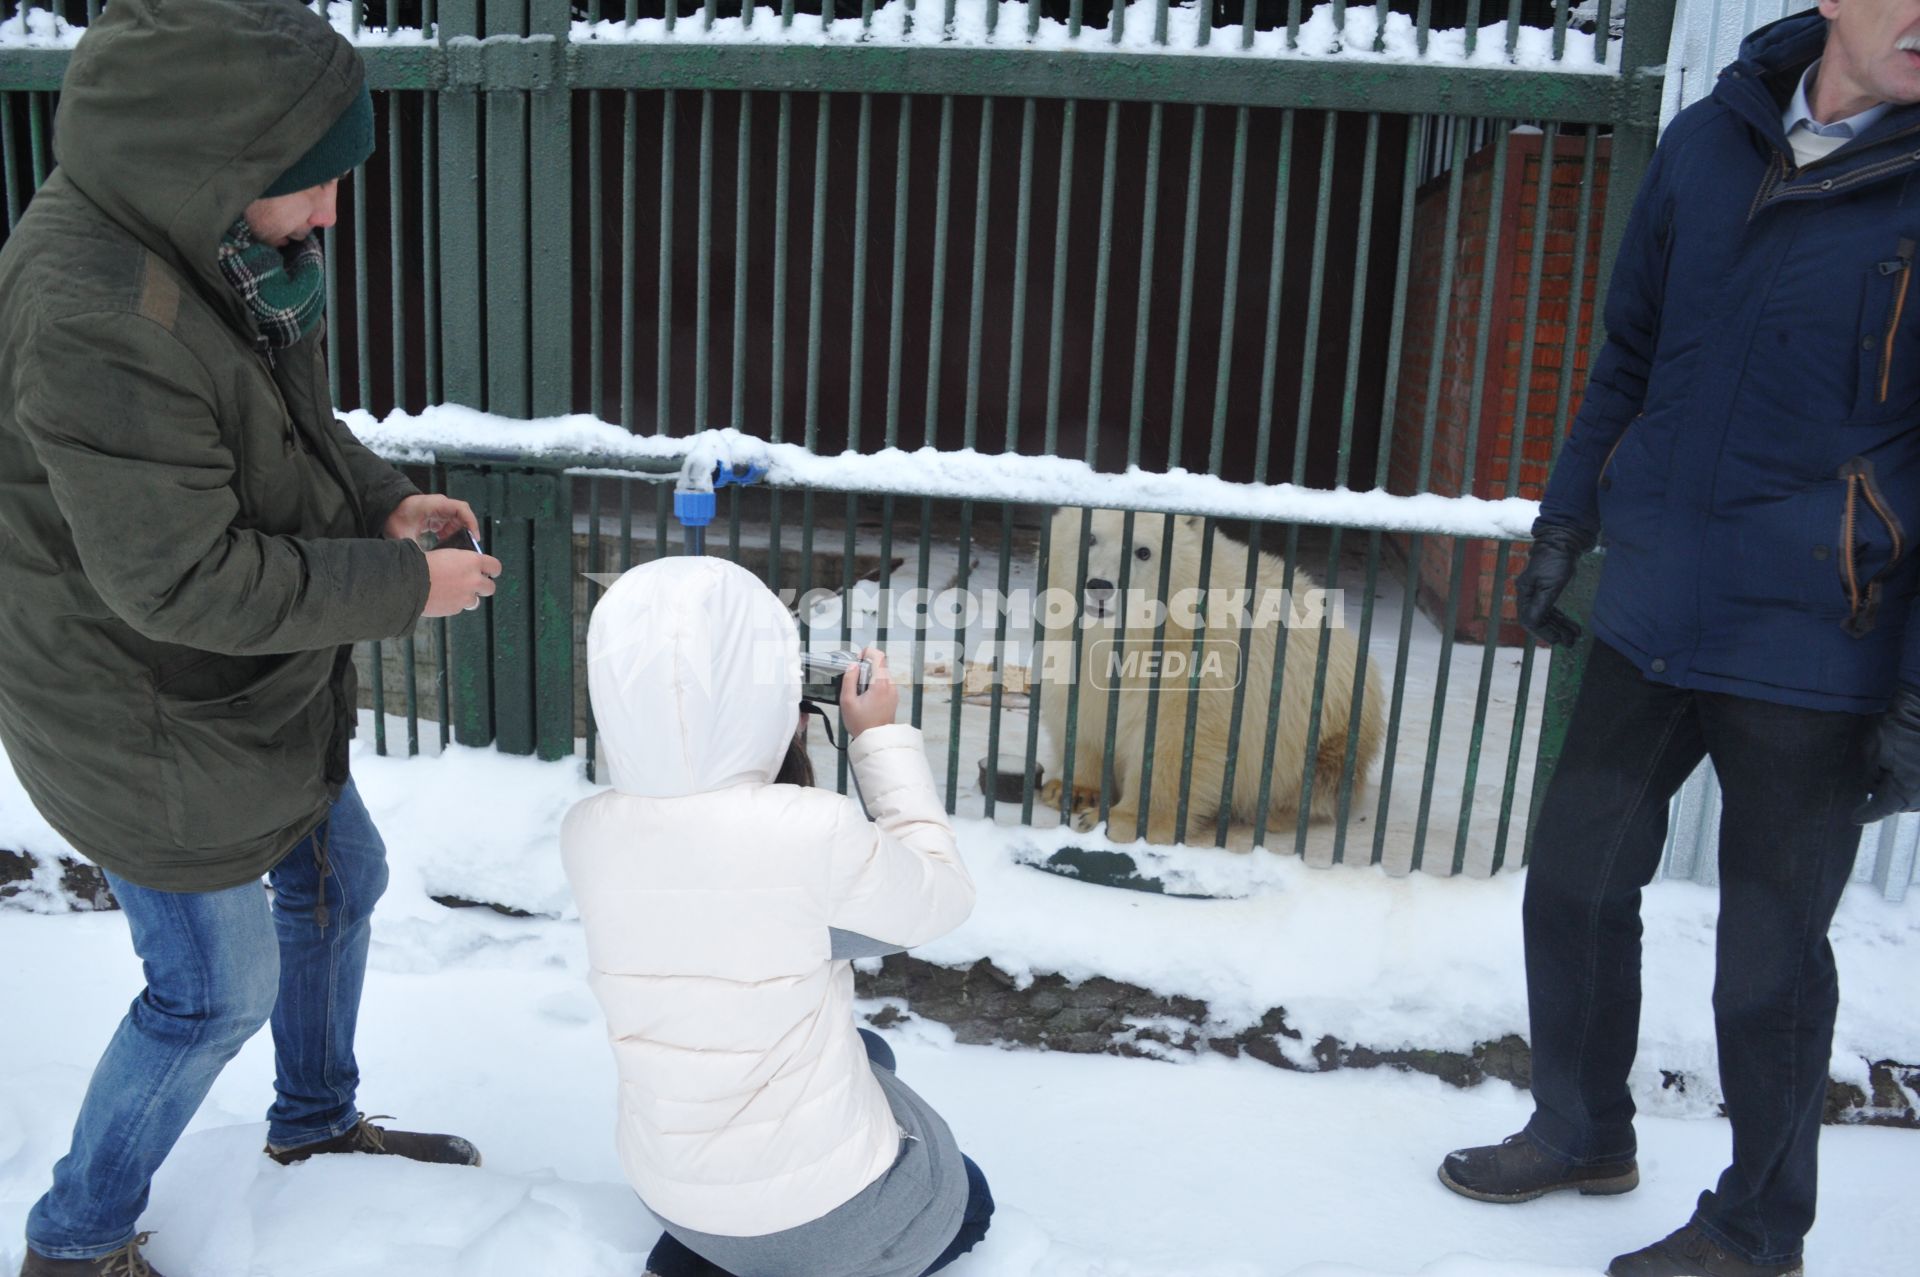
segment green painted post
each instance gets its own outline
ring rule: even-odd
[[[530,191],[528,153],[529,95],[483,82],[485,132],[484,249],[486,260],[486,407],[497,414],[524,418],[530,413]],[[488,38],[525,36],[527,0],[488,0],[484,7]],[[564,223],[553,231],[570,236],[570,226]]]
[[[538,507],[537,478],[523,471],[489,474],[495,512],[492,552],[503,566],[490,607],[493,623],[493,672],[496,748],[506,754],[531,755],[536,747],[535,679],[534,668],[535,593],[532,520],[528,518],[529,507]]]
[[[514,513],[532,521],[532,656],[536,753],[550,762],[574,753],[574,677],[571,483],[563,473],[521,475]]]
[[[573,334],[572,329],[572,158],[572,93],[564,77],[557,74],[530,94],[531,218],[531,408],[536,417],[558,416],[572,411]],[[557,54],[562,53],[572,26],[569,0],[532,0],[531,32],[553,38]],[[598,171],[597,153],[588,162]]]
[[[473,49],[475,79],[450,79],[438,96],[439,285],[438,312],[443,322],[440,345],[445,401],[475,407],[484,407],[484,259],[481,232],[480,150],[481,132],[481,99],[478,80],[477,49]],[[442,50],[449,54],[449,70],[464,61],[453,54],[453,42],[477,37],[479,30],[479,0],[440,0],[437,30]]]
[[[491,635],[488,604],[478,610],[459,614],[446,622],[447,638],[442,677],[450,682],[453,737],[460,745],[478,747],[490,744],[494,739]],[[475,467],[449,467],[446,473],[446,490],[451,497],[468,502],[480,520],[485,541],[494,508],[485,471]]]

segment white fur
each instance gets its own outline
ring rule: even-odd
[[[1103,616],[1095,587],[1077,600],[1079,616],[1042,632],[1050,648],[1035,661],[1040,717],[1049,741],[1047,794],[1057,803],[1063,773],[1065,732],[1076,663],[1066,657],[1082,619],[1073,770],[1075,825],[1086,830],[1095,822],[1103,768],[1111,764],[1109,834],[1120,841],[1138,836],[1149,701],[1158,685],[1148,816],[1143,836],[1155,843],[1174,842],[1189,701],[1196,701],[1187,840],[1212,842],[1228,760],[1234,759],[1230,820],[1252,824],[1263,780],[1270,776],[1268,828],[1284,827],[1297,818],[1304,781],[1312,776],[1311,813],[1318,820],[1335,816],[1353,725],[1357,638],[1351,630],[1316,620],[1313,605],[1318,582],[1296,568],[1289,596],[1284,593],[1286,564],[1277,554],[1260,554],[1251,596],[1247,591],[1248,547],[1216,532],[1207,576],[1202,657],[1198,696],[1190,694],[1188,677],[1160,675],[1139,665],[1119,668],[1114,756],[1105,758],[1110,695],[1105,652],[1120,635],[1118,608],[1109,601]],[[1128,567],[1127,614],[1122,652],[1193,650],[1204,542],[1203,521],[1197,517],[1135,514],[1129,540],[1121,511],[1068,508],[1055,513],[1051,526],[1047,587],[1072,593],[1077,582],[1084,527],[1088,536],[1086,581],[1120,583],[1123,560]],[[1352,771],[1357,791],[1382,749],[1384,700],[1377,671],[1368,661]],[[1276,653],[1283,650],[1284,672],[1272,758],[1262,770]],[[1307,758],[1318,657],[1323,638],[1327,644],[1322,710],[1310,766]],[[1236,739],[1232,720],[1243,645],[1246,692]],[[1157,634],[1163,560],[1170,558],[1165,598],[1175,603]],[[1327,602],[1326,621],[1339,620],[1339,608]]]

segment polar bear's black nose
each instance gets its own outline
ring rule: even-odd
[[[1114,584],[1110,581],[1102,578],[1090,578],[1086,583],[1086,593],[1090,596],[1104,597],[1113,593],[1115,588]]]

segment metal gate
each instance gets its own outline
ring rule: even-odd
[[[1195,718],[1162,724],[1149,701],[1141,750],[1172,740],[1184,756],[1144,808],[1173,808],[1186,842],[1290,844],[1314,863],[1367,860],[1401,871],[1492,873],[1514,856],[1552,762],[1577,669],[1560,655],[1545,679],[1502,608],[1525,536],[1505,498],[1536,495],[1580,385],[1605,278],[1658,126],[1671,0],[1644,0],[1622,24],[1607,4],[1402,0],[1382,4],[977,2],[675,7],[527,0],[316,4],[361,47],[375,92],[381,150],[353,179],[342,224],[329,238],[330,367],[337,404],[392,423],[431,413],[401,455],[483,510],[509,577],[486,611],[362,653],[382,749],[391,730],[556,757],[595,747],[576,650],[601,575],[671,549],[664,485],[684,442],[717,425],[823,456],[847,452],[896,461],[729,495],[717,541],[780,587],[838,595],[802,624],[852,640],[871,584],[884,640],[897,592],[1054,582],[1084,595],[1087,563],[1047,562],[1044,510],[1020,492],[1034,458],[1077,461],[1063,504],[1123,507],[1127,536],[1201,510],[1204,557],[1251,545],[1353,598],[1340,614],[1380,676],[1332,714],[1380,710],[1385,746],[1373,766],[1353,750],[1296,786],[1335,794],[1322,819],[1310,800],[1238,823],[1211,814],[1239,768],[1290,784],[1274,763],[1287,682],[1312,688],[1306,769],[1325,730],[1330,641],[1231,697],[1233,725],[1267,716],[1266,748],[1195,782]],[[910,697],[954,809],[1045,826],[1071,815],[1076,783],[1096,819],[1116,806],[1113,775],[1032,776],[1045,688],[1000,657],[1022,623],[1004,611],[956,628],[911,640],[921,668]],[[52,163],[51,118],[68,51],[98,3],[33,3],[0,21],[0,158],[10,228]],[[453,413],[449,404],[512,420],[582,414],[663,446],[528,450]],[[1135,747],[1111,712],[1094,720],[1107,761]],[[977,761],[1017,755],[1003,790]],[[1094,699],[1072,688],[1068,736]]]

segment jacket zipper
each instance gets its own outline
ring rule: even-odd
[[[1842,466],[1840,473],[1848,488],[1843,509],[1840,547],[1841,571],[1849,598],[1848,632],[1857,637],[1871,630],[1875,623],[1881,583],[1901,561],[1906,551],[1904,528],[1874,482],[1871,464],[1863,458],[1855,457]],[[1887,529],[1891,544],[1889,558],[1885,565],[1863,584],[1859,578],[1854,548],[1858,519],[1858,502],[1862,498]]]
[[[1788,165],[1785,158],[1777,153],[1778,167],[1770,165],[1750,209],[1748,221],[1752,221],[1763,206],[1774,200],[1776,188],[1780,199],[1802,196],[1821,196],[1839,192],[1920,161],[1920,152],[1910,152],[1854,170],[1839,178],[1801,186],[1783,185]],[[1889,135],[1878,142],[1877,146],[1920,132],[1919,124]],[[1796,170],[1798,176],[1829,163],[1824,157]]]
[[[1878,268],[1882,275],[1898,274],[1900,278],[1882,346],[1882,355],[1877,386],[1877,402],[1883,404],[1887,401],[1892,368],[1895,338],[1903,315],[1904,305],[1911,277],[1916,245],[1912,238],[1901,238],[1899,242],[1895,259],[1879,263]]]

